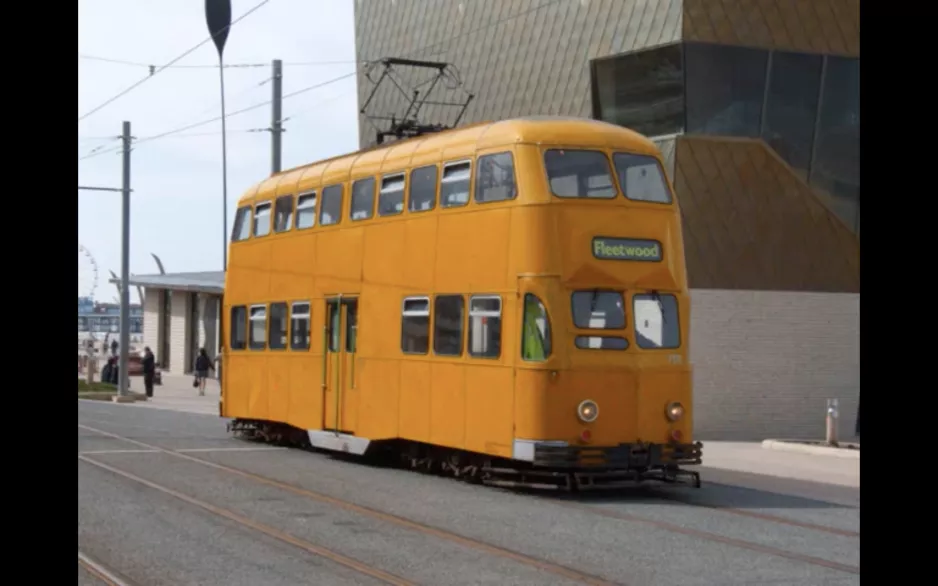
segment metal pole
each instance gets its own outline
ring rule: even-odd
[[[829,445],[836,446],[838,445],[838,419],[839,415],[838,410],[838,399],[827,399],[826,426],[826,441]]]
[[[122,212],[121,277],[120,306],[120,336],[119,345],[120,349],[119,368],[119,396],[127,396],[129,379],[128,374],[129,332],[129,259],[130,237],[130,181],[131,125],[129,121],[124,121],[122,129],[123,156],[122,183]]]
[[[223,60],[220,53],[219,58],[219,64],[221,100],[222,147],[223,189],[223,270],[227,270],[227,250],[228,244],[227,221],[227,163],[226,140],[226,124],[225,101],[224,78],[224,71]]]
[[[272,65],[273,69],[272,84],[272,117],[271,132],[272,144],[271,175],[281,172],[282,139],[282,61],[278,59],[273,61]]]

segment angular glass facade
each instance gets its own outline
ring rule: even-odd
[[[650,137],[678,133],[761,138],[779,154],[800,177],[812,185],[826,205],[858,234],[860,218],[859,142],[860,138],[859,94],[859,59],[855,58],[688,42],[593,61],[594,118],[630,127]]]
[[[593,63],[594,110],[597,118],[627,127],[649,136],[678,133],[683,129],[684,117],[683,59],[681,45],[675,44],[634,53],[625,56],[598,60]]]

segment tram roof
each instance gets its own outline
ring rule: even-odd
[[[268,192],[267,186],[277,185],[281,180],[296,181],[308,172],[314,174],[323,172],[328,168],[328,173],[352,171],[360,161],[371,164],[388,159],[394,159],[431,151],[441,152],[474,144],[475,150],[520,143],[537,144],[577,144],[584,133],[590,133],[590,143],[598,147],[628,147],[632,152],[652,154],[658,152],[658,148],[649,138],[625,127],[594,119],[553,116],[528,116],[499,121],[483,122],[411,138],[404,139],[284,170],[250,187],[239,200],[239,205],[252,202],[258,192]]]

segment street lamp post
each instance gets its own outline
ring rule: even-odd
[[[219,59],[219,72],[221,100],[222,150],[223,238],[223,270],[227,269],[227,164],[224,75],[223,53],[230,29],[232,12],[230,0],[205,0],[205,12],[208,29],[217,50]]]

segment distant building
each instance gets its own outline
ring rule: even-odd
[[[142,344],[151,348],[162,371],[179,374],[187,374],[192,372],[198,349],[204,347],[212,358],[219,352],[220,310],[224,285],[224,273],[219,271],[144,275],[130,276],[129,285],[144,288],[143,306],[139,310],[141,317]]]
[[[86,297],[78,297],[78,332],[80,336],[93,335],[100,338],[108,334],[117,335],[120,330],[120,305],[112,303],[97,303]],[[143,335],[143,307],[139,304],[130,304],[130,327],[129,334],[134,335]]]

